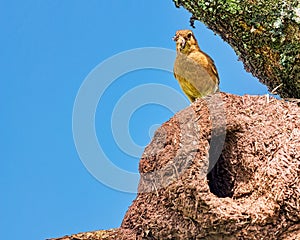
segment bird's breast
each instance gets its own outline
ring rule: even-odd
[[[217,82],[215,78],[213,78],[209,71],[208,66],[208,62],[206,58],[201,53],[197,54],[189,55],[178,53],[174,65],[174,73],[176,78],[179,82],[183,90],[191,91],[195,92],[194,88],[202,95],[206,95],[215,92]]]

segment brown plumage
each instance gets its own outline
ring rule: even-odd
[[[174,76],[178,81],[183,91],[187,96],[191,102],[195,101],[197,98],[201,98],[207,95],[212,94],[219,91],[219,78],[218,73],[213,60],[205,53],[201,51],[198,45],[196,38],[191,30],[178,30],[173,38],[176,43],[176,48],[177,54],[176,59],[174,65]]]

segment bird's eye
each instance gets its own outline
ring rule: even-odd
[[[192,33],[190,31],[187,36],[189,39],[192,37]]]

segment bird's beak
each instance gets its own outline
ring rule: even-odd
[[[181,51],[181,50],[185,48],[186,42],[186,40],[181,36],[176,35],[172,38],[173,40],[174,41],[175,41],[177,46],[177,50]]]
[[[181,50],[185,48],[186,42],[186,41],[183,37],[179,36],[176,41],[180,46]]]

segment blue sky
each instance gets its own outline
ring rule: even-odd
[[[8,1],[0,0],[0,27],[1,31],[0,46],[0,90],[1,168],[0,186],[1,190],[0,207],[0,235],[2,239],[42,239],[85,231],[118,227],[126,211],[135,197],[134,193],[122,192],[100,183],[85,167],[79,156],[73,139],[72,124],[72,114],[76,95],[90,72],[103,61],[121,52],[137,48],[154,47],[176,49],[172,38],[176,30],[188,28],[190,15],[184,8],[176,9],[172,1],[152,1],[130,0],[126,1],[74,0],[46,0]],[[101,146],[109,160],[119,168],[137,173],[138,159],[123,151],[118,145],[111,128],[111,118],[114,108],[122,97],[135,87],[147,84],[161,84],[170,88],[181,94],[180,88],[171,73],[158,70],[144,69],[126,74],[117,79],[106,89],[99,102],[95,116],[95,130]],[[243,66],[229,45],[198,21],[194,32],[202,49],[214,59],[221,79],[221,91],[237,94],[265,94],[268,90],[242,68]],[[148,144],[154,129],[172,116],[173,112],[160,104],[148,104],[134,111],[129,121],[128,131],[134,142],[142,147]],[[163,99],[169,97],[157,91],[158,98]],[[181,106],[187,106],[187,102]]]

